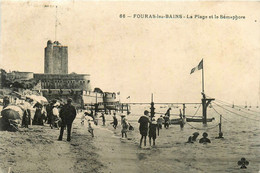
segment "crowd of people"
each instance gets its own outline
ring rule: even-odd
[[[72,124],[77,114],[76,108],[72,104],[72,99],[67,99],[67,104],[54,100],[47,104],[43,104],[38,102],[34,103],[32,99],[26,98],[24,102],[20,106],[22,105],[24,110],[21,127],[28,128],[29,125],[40,125],[49,124],[51,129],[55,128],[60,129],[58,140],[62,141],[63,137],[64,130],[67,129],[67,141],[71,141],[71,132]],[[168,129],[170,124],[171,124],[170,115],[171,108],[168,108],[164,116],[162,115],[156,119],[150,115],[149,111],[145,110],[144,115],[140,116],[138,121],[139,125],[139,130],[141,137],[139,146],[142,147],[142,143],[146,147],[146,141],[147,135],[149,138],[149,144],[155,146],[156,142],[156,138],[160,135],[160,131],[164,125],[165,129]],[[98,125],[98,115],[96,111],[94,114],[93,110],[83,112],[81,119],[81,124],[84,125],[84,122],[87,116],[93,118],[88,120],[88,131],[94,138],[94,129],[92,123],[92,120],[95,125]],[[127,134],[129,130],[135,130],[128,121],[125,114],[121,114],[121,134],[122,138],[127,138]],[[115,112],[113,112],[113,120],[111,123],[114,129],[117,129],[119,123]],[[199,132],[194,132],[192,136],[189,137],[187,143],[194,143],[199,135]],[[208,135],[205,131],[202,136],[203,136],[199,141],[199,143],[212,143],[207,137]],[[180,128],[183,129],[185,123],[184,120],[185,119],[180,110]],[[102,120],[102,126],[106,126],[106,115],[102,112],[100,117]],[[7,98],[4,101],[4,108],[8,106],[10,102]],[[223,134],[221,131],[216,139],[223,139]],[[34,108],[35,112],[32,119],[31,112],[31,108]]]

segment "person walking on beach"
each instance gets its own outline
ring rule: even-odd
[[[158,137],[159,135],[159,130],[162,129],[163,120],[163,116],[162,115],[157,119],[158,131]]]
[[[129,125],[125,117],[124,117],[122,121],[122,130],[121,131],[122,135],[122,139],[124,136],[124,134],[126,139],[127,137],[127,133]]]
[[[71,132],[72,124],[76,116],[76,111],[75,107],[70,103],[72,103],[72,99],[69,98],[67,101],[67,105],[66,103],[62,108],[60,112],[61,124],[60,134],[58,140],[60,140],[61,141],[63,137],[64,128],[67,127],[67,141],[70,141],[71,139]]]
[[[138,123],[140,124],[139,127],[139,131],[141,135],[140,144],[139,146],[141,147],[142,146],[142,142],[144,138],[144,146],[146,146],[146,140],[148,129],[149,118],[148,115],[149,113],[146,109],[144,112],[144,115],[139,118]]]
[[[115,130],[118,124],[118,122],[115,111],[113,114],[114,114],[113,118],[113,122],[112,123]]]
[[[202,137],[199,141],[199,143],[211,143],[211,142],[207,137],[208,135],[205,131],[203,134],[203,139]]]
[[[164,118],[164,126],[167,130],[169,127],[169,125],[170,121],[169,116],[165,115]]]
[[[92,135],[92,139],[94,136],[94,129],[92,128],[90,120],[88,120],[88,132]]]
[[[149,126],[149,143],[151,147],[151,137],[153,140],[153,146],[155,146],[156,134],[156,130],[157,128],[159,132],[159,129],[157,123],[154,118],[153,118]]]
[[[92,109],[89,114],[89,112],[84,112],[85,116],[90,116],[93,120],[94,122],[95,120],[94,114]]]
[[[106,123],[104,112],[103,114],[102,112],[100,117],[102,118],[103,126],[105,126],[105,121]]]

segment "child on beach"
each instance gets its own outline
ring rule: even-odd
[[[128,128],[129,126],[127,121],[125,117],[122,119],[122,131],[121,129],[122,137],[123,138],[125,134],[125,138],[127,138],[127,134]]]
[[[138,123],[140,124],[139,127],[139,131],[141,136],[140,143],[139,147],[141,148],[143,139],[144,139],[144,146],[146,146],[146,140],[148,129],[149,118],[148,115],[149,113],[146,109],[144,112],[144,115],[143,115],[139,118]]]
[[[118,124],[118,121],[116,117],[116,113],[112,113],[114,114],[113,119],[113,123],[112,121],[111,125],[112,123],[115,130]]]
[[[158,131],[158,137],[159,135],[159,129],[162,129],[163,120],[163,116],[162,115],[157,119]]]
[[[151,124],[150,122],[149,131],[149,143],[151,147],[151,137],[153,140],[153,146],[155,146],[156,134],[156,129],[158,128],[159,130],[157,123],[153,117]]]
[[[92,136],[93,138],[94,136],[94,129],[92,128],[90,120],[88,120],[88,131]]]
[[[103,114],[102,112],[100,117],[102,118],[103,126],[105,126],[105,120],[106,122],[105,117],[104,112]]]

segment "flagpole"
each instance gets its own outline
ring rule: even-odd
[[[203,67],[202,67],[202,93],[204,93],[204,62],[203,62]],[[203,61],[203,60],[202,60]]]

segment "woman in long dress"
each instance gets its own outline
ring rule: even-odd
[[[44,125],[43,122],[44,116],[42,114],[42,105],[41,104],[37,102],[34,106],[34,108],[36,108],[35,114],[33,120],[32,125]]]

